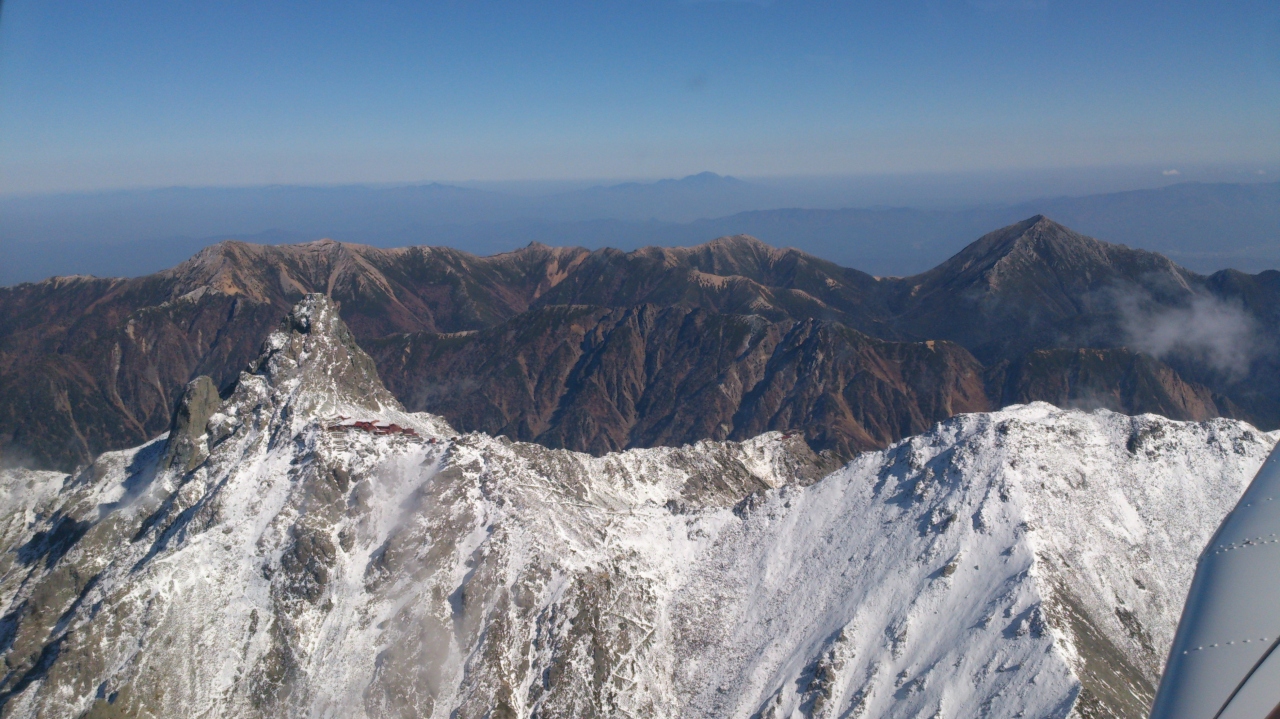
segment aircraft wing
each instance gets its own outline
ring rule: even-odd
[[[1150,719],[1280,719],[1280,590],[1280,447],[1268,458],[1232,512],[1224,520],[1200,558],[1153,707]]]

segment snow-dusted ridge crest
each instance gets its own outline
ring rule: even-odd
[[[0,682],[2,716],[403,717],[804,717],[1143,716],[1173,633],[1198,552],[1276,442],[1274,437],[1232,420],[1191,423],[1033,405],[955,418],[886,450],[864,454],[834,473],[797,438],[771,432],[751,440],[621,452],[598,458],[476,434],[458,435],[438,416],[406,413],[385,389],[326,298],[311,294],[298,306],[225,398],[205,379],[189,385],[170,434],[133,450],[111,453],[74,475],[16,470],[0,472],[0,648],[7,672]]]

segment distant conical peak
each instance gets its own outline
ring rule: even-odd
[[[1084,246],[1098,248],[1107,246],[1099,241],[1080,234],[1042,215],[1037,215],[989,233],[971,244],[955,257],[978,255],[1002,256],[1020,248],[1028,249],[1037,242],[1048,242]],[[948,263],[944,263],[938,267],[945,267]]]
[[[1013,240],[1045,233],[1055,233],[1075,234],[1068,228],[1055,222],[1043,215],[1037,215],[996,231],[996,233],[1007,234]]]
[[[710,170],[682,177],[678,182],[689,184],[695,183],[708,184],[713,183],[736,184],[743,182],[736,177],[725,175],[721,175]]]
[[[1062,236],[1087,240],[1093,240],[1093,239],[1079,233],[1043,215],[1037,215],[1027,220],[1030,225],[1024,234],[1038,234],[1051,233],[1058,236]]]

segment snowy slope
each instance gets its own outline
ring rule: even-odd
[[[1082,708],[1143,717],[1172,635],[1199,550],[1264,458],[1275,440],[1235,422],[1179,423],[1152,416],[1133,418],[1102,411],[1088,415],[1037,404],[990,414],[962,416],[884,452],[867,454],[811,488],[774,492],[743,521],[723,525],[676,612],[700,649],[685,667],[683,690],[702,714],[747,716],[763,705],[777,706],[776,717],[818,705],[841,717],[850,706],[868,716],[1061,716],[1083,682]]]
[[[1169,644],[1197,553],[1276,440],[1241,423],[1223,420],[1197,424],[1030,406],[956,418],[886,451],[866,454],[817,482],[830,468],[798,438],[770,433],[746,442],[629,451],[598,458],[452,430],[437,417],[401,412],[324,297],[311,296],[300,305],[225,401],[199,380],[191,385],[171,435],[129,452],[111,453],[75,476],[15,471],[1,473],[0,644],[8,672],[0,684],[4,716],[400,717],[631,716],[1141,716]]]

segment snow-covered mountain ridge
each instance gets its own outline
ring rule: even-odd
[[[881,452],[866,453],[834,472],[798,438],[771,432],[751,440],[622,452],[598,458],[452,430],[436,416],[403,413],[324,297],[308,296],[224,401],[207,381],[191,383],[171,435],[135,449],[106,455],[76,475],[10,470],[0,473],[0,643],[6,674],[0,684],[3,716],[669,717],[912,716],[1142,716],[1170,642],[1198,553],[1277,440],[1238,421],[1191,423],[1031,405],[956,418]]]

